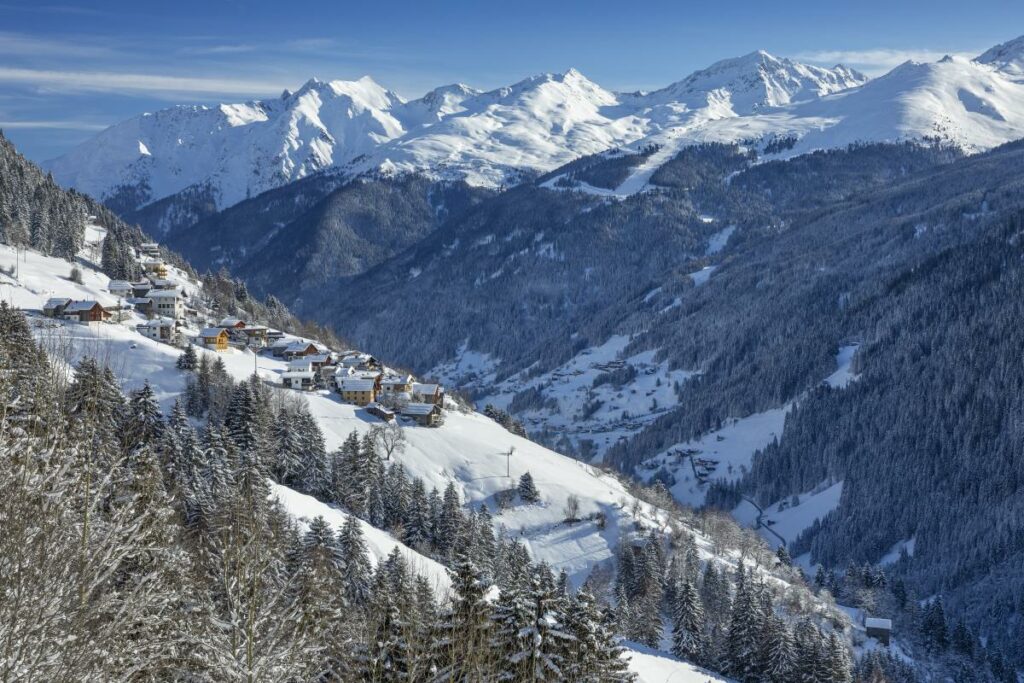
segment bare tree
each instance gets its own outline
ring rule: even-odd
[[[564,510],[565,516],[565,521],[571,523],[578,521],[579,517],[580,502],[578,497],[574,494],[570,494],[567,499]]]
[[[371,439],[378,445],[384,453],[386,460],[390,460],[393,454],[399,454],[404,452],[407,442],[403,427],[396,422],[392,421],[382,425],[375,425],[370,432]]]

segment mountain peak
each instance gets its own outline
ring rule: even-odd
[[[1024,36],[1020,36],[1011,40],[993,47],[975,58],[976,62],[989,65],[1013,80],[1024,80]]]

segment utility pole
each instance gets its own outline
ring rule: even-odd
[[[507,472],[506,476],[511,479],[510,466],[510,459],[514,452],[515,448],[514,446],[510,446],[506,454]]]

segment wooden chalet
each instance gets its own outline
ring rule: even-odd
[[[111,315],[102,305],[95,301],[91,300],[84,301],[72,301],[64,307],[62,317],[68,320],[74,320],[83,323],[102,322],[109,319]]]
[[[199,336],[200,342],[207,348],[220,352],[227,350],[229,338],[226,330],[218,327],[209,327],[200,331]]]
[[[234,329],[241,330],[246,327],[246,321],[236,317],[224,317],[217,326],[227,329]]]
[[[289,360],[298,357],[316,355],[321,353],[321,349],[313,342],[307,342],[299,341],[288,344],[284,349],[282,354],[285,359]]]
[[[411,419],[421,426],[430,427],[439,427],[442,423],[442,418],[441,409],[438,405],[431,403],[423,403],[415,402],[405,404],[401,409],[402,416]]]

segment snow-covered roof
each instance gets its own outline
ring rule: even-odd
[[[205,338],[215,338],[226,332],[223,329],[218,327],[208,327],[200,330],[199,336]]]
[[[132,288],[132,284],[127,281],[121,280],[112,280],[108,283],[107,290],[110,291],[124,291]]]
[[[367,404],[366,409],[369,410],[371,409],[383,414],[392,416],[395,414],[394,411],[376,402]]]
[[[151,290],[148,295],[151,298],[159,298],[163,299],[174,298],[180,298],[181,292],[176,288],[171,289],[167,289]]]
[[[319,353],[306,356],[306,360],[312,363],[327,363],[330,359],[330,353]]]
[[[91,300],[86,300],[84,301],[75,301],[68,304],[65,308],[65,312],[70,313],[82,312],[89,311],[100,305],[98,302]]]
[[[387,376],[382,380],[382,384],[395,385],[405,385],[410,383],[412,379],[411,374],[404,377],[400,376]]]
[[[407,403],[402,407],[401,411],[403,415],[418,416],[428,415],[439,408],[435,404],[429,403]]]
[[[292,352],[296,352],[303,351],[307,349],[311,346],[318,350],[320,349],[315,343],[307,341],[296,341],[288,344],[286,351]]]
[[[44,305],[44,309],[53,309],[65,306],[71,302],[71,298],[64,298],[59,297],[48,299]]]
[[[288,368],[290,370],[298,370],[309,371],[311,368],[311,362],[307,356],[289,361]]]
[[[864,622],[866,628],[875,628],[887,630],[892,630],[892,619],[871,617],[867,617]]]
[[[413,383],[413,393],[421,395],[433,395],[444,389],[440,385],[435,383]]]
[[[342,379],[342,380],[339,386],[342,391],[372,391],[375,385],[375,380],[350,377]]]
[[[152,299],[148,297],[128,297],[125,301],[130,304],[136,305],[143,304],[152,304]]]
[[[152,328],[173,327],[176,323],[169,318],[163,317],[159,317],[136,325],[137,328]]]
[[[225,317],[220,321],[219,326],[222,327],[233,327],[239,323],[245,323],[245,321],[239,318],[235,317]]]

